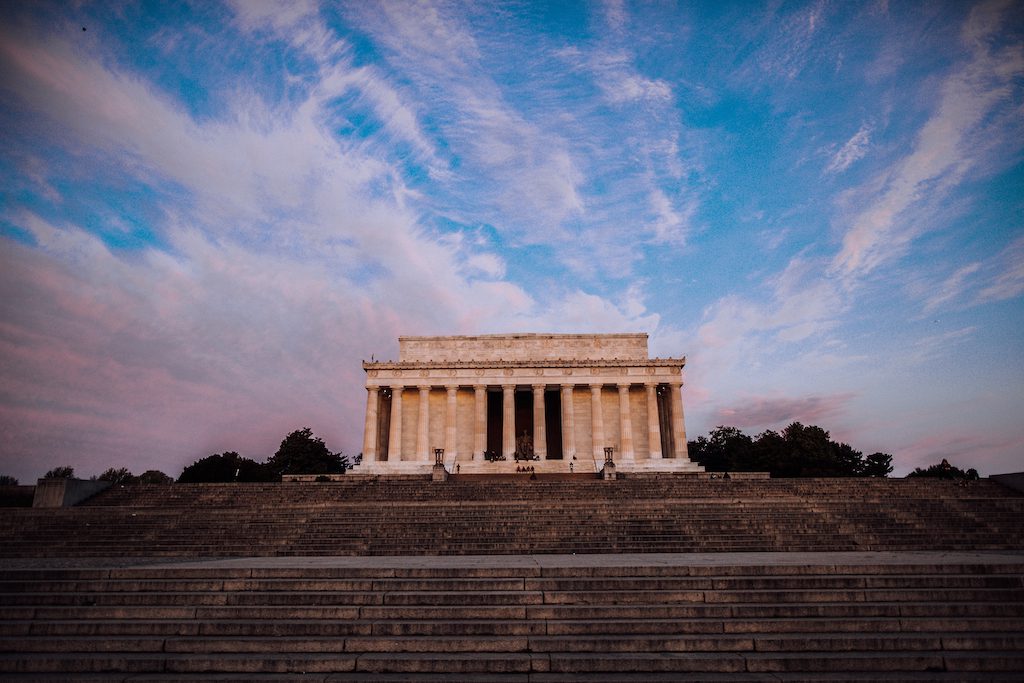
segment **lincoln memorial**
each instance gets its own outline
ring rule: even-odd
[[[702,468],[688,459],[681,388],[685,358],[648,358],[647,334],[506,334],[473,336],[399,337],[399,361],[364,362],[367,394],[362,462],[355,471],[367,473],[429,473],[436,461],[461,474],[513,472],[528,466],[537,472],[598,472],[610,456],[620,472],[651,471],[702,472]]]

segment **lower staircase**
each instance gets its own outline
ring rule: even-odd
[[[255,484],[180,484],[109,489],[79,507],[60,509],[0,508],[0,681],[804,681],[1024,681],[1024,496],[991,480],[966,484],[907,480],[716,480],[688,477],[473,480],[454,477],[446,481],[365,478],[325,483]]]
[[[680,554],[643,563],[585,562],[567,555],[536,563],[494,557],[477,563],[401,562],[314,564],[216,562],[112,569],[9,569],[0,572],[0,680],[168,680],[465,681],[915,680],[1019,680],[1024,672],[1024,565],[1016,562],[931,564],[846,564],[824,555],[808,564],[731,564],[709,555],[695,565]]]

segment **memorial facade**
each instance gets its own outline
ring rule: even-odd
[[[367,394],[362,462],[355,472],[378,473],[427,473],[439,458],[451,473],[513,472],[527,465],[538,472],[599,472],[610,455],[619,471],[702,471],[687,455],[682,394],[684,358],[648,358],[647,334],[635,334],[506,334],[473,336],[399,337],[399,360],[364,362]]]

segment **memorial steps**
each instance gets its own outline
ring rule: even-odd
[[[114,569],[11,569],[0,571],[0,679],[65,680],[93,672],[96,680],[320,680],[656,681],[661,680],[1018,680],[1024,669],[1024,564],[888,564],[574,566],[570,557],[564,564],[457,567],[286,567],[163,566]]]
[[[0,680],[646,681],[727,680],[1022,680],[1024,660],[1024,496],[988,480],[968,484],[926,480],[728,480],[664,476],[607,481],[588,478],[530,480],[524,476],[494,480],[352,479],[334,483],[134,486],[107,490],[78,508],[0,510],[0,630]],[[741,556],[701,553],[781,550]],[[694,555],[609,554],[656,552]],[[901,554],[907,550],[956,552]]]
[[[0,517],[2,557],[79,557],[475,554],[892,550],[995,550],[1024,548],[1024,497],[996,483],[984,480],[965,486],[939,481],[831,479],[799,480],[716,480],[665,476],[609,482],[580,477],[572,480],[532,480],[525,475],[500,481],[399,479],[367,479],[325,483],[248,484],[184,484],[124,487],[108,490],[79,507],[66,509],[6,509]]]

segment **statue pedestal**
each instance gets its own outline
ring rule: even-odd
[[[610,461],[606,461],[601,473],[602,480],[616,480],[617,478],[616,468],[614,463]]]
[[[432,481],[446,481],[449,475],[443,464],[435,464],[432,469]]]

